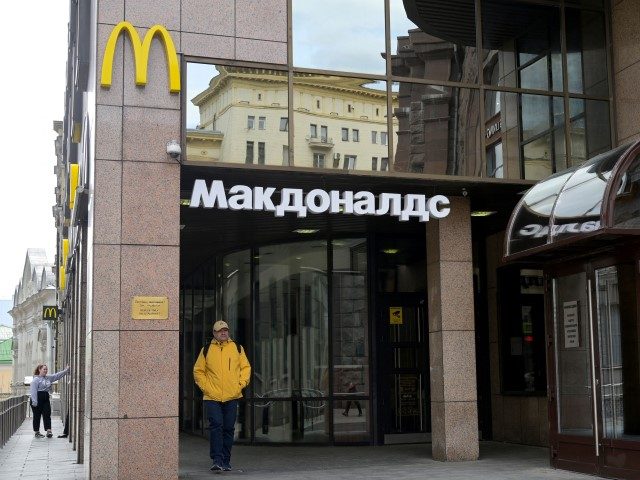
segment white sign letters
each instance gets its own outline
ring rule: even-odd
[[[273,211],[276,217],[283,217],[287,212],[296,213],[299,218],[306,217],[308,213],[314,214],[329,213],[338,213],[358,215],[389,215],[398,217],[400,221],[407,221],[414,216],[424,223],[431,218],[442,219],[450,213],[449,199],[441,194],[430,197],[419,194],[411,194],[383,193],[376,197],[372,192],[364,191],[341,191],[332,190],[328,192],[321,189],[314,189],[305,194],[302,189],[284,188],[279,191],[279,200],[273,198],[277,189],[273,187],[251,187],[242,185],[231,186],[226,194],[223,182],[215,179],[209,188],[205,180],[196,179],[189,204],[189,208],[213,208],[234,210]]]

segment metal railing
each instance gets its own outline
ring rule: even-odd
[[[27,394],[21,396],[9,397],[8,399],[0,400],[0,448],[3,448],[9,439],[23,423],[26,418],[28,398]]]

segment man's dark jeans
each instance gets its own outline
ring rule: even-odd
[[[231,452],[234,436],[234,430],[237,413],[238,401],[234,400],[223,402],[207,400],[204,401],[209,422],[210,450],[210,456],[214,463],[222,467],[230,467]]]

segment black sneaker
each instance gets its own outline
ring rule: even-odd
[[[213,463],[213,464],[210,469],[212,471],[220,472],[224,469],[219,465],[217,463]]]
[[[52,438],[53,436],[52,432],[47,432],[46,437],[48,438]]]
[[[222,470],[225,471],[232,471],[232,467],[230,465],[226,465],[222,467]]]
[[[35,432],[35,438],[44,438],[44,435],[39,432]]]

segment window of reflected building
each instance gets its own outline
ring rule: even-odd
[[[229,163],[234,164],[283,165],[283,148],[288,146],[288,104],[287,71],[193,63],[187,63],[186,136],[186,160],[194,162],[202,162],[206,164]]]
[[[391,63],[392,75],[437,81],[457,81],[467,83],[478,83],[478,65],[476,51],[474,0],[464,0],[458,1],[455,32],[443,27],[443,16],[449,16],[450,12],[444,13],[438,2],[426,2],[395,0],[390,0],[390,21]]]
[[[392,89],[398,101],[393,113],[395,148],[393,167],[394,171],[432,174],[478,176],[481,159],[478,136],[479,130],[479,118],[478,90],[408,82],[395,82]]]
[[[340,77],[329,75],[295,74],[293,85],[295,166],[332,169],[373,171],[372,164],[362,160],[373,156],[388,157],[388,148],[386,144],[377,144],[359,140],[374,134],[366,132],[379,132],[387,130],[387,119],[385,115],[387,102],[386,82],[354,77]]]
[[[499,178],[523,178],[533,180],[541,179],[568,167],[566,150],[565,131],[564,101],[562,97],[541,95],[521,94],[488,90],[485,96],[485,144],[487,167],[487,176]]]

